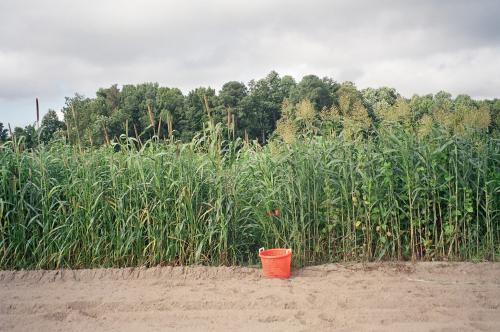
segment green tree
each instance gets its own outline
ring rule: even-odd
[[[57,114],[54,110],[49,110],[42,119],[40,131],[40,141],[46,144],[50,142],[53,139],[56,132],[64,129],[64,122],[60,121]]]
[[[454,104],[450,93],[443,91],[439,91],[434,97],[434,112],[437,111],[449,112],[453,110],[453,106]]]
[[[339,87],[336,82],[329,78],[325,78],[321,79],[315,75],[308,75],[303,77],[301,81],[296,86],[291,93],[290,100],[293,104],[296,104],[302,100],[308,99],[314,104],[317,111],[321,111],[322,109],[331,107],[334,101],[334,94]]]
[[[469,96],[464,94],[461,94],[457,96],[453,102],[455,111],[463,111],[473,109],[478,107],[477,103]]]
[[[495,100],[490,100],[486,102],[490,105],[491,121],[492,119],[490,126],[490,131],[497,139],[500,135],[500,99],[493,99]]]
[[[371,108],[377,103],[383,101],[387,102],[390,105],[394,105],[399,94],[397,92],[394,88],[386,87],[382,87],[378,88],[367,88],[362,90],[361,93],[362,94],[365,106]]]
[[[235,108],[239,105],[241,101],[247,94],[247,89],[244,83],[235,81],[231,81],[224,84],[221,89],[219,93],[219,100],[222,105],[227,108]]]
[[[71,144],[85,144],[86,140],[85,139],[88,134],[88,129],[91,128],[94,113],[90,105],[95,101],[76,93],[74,97],[66,97],[66,101],[62,111],[67,130],[67,135]]]
[[[156,96],[156,106],[154,113],[156,119],[162,122],[162,126],[160,126],[160,133],[156,133],[164,138],[167,133],[168,121],[172,122],[173,129],[180,134],[189,128],[184,128],[182,119],[184,115],[184,97],[181,91],[177,88],[159,87]]]
[[[242,111],[239,115],[239,136],[243,135],[245,131],[251,139],[257,139],[262,143],[266,141],[267,137],[275,130],[277,121],[281,116],[281,107],[285,98],[288,98],[291,92],[296,86],[295,82],[291,76],[287,76],[280,78],[277,72],[272,71],[264,78],[257,81],[252,80],[249,84],[249,93],[242,101]]]
[[[411,111],[412,121],[414,124],[418,122],[425,116],[431,116],[435,105],[433,95],[429,94],[421,96],[415,94],[411,98],[409,102],[409,106]]]
[[[38,142],[38,137],[37,132],[34,125],[28,125],[24,128],[20,127],[15,127],[14,130],[13,134],[18,142],[21,142],[23,148],[28,149],[32,149],[38,146],[39,140]]]
[[[7,140],[8,136],[8,132],[6,128],[4,128],[4,126],[2,122],[0,122],[0,142],[5,142]]]
[[[230,129],[233,135],[241,135],[242,121],[244,112],[241,104],[248,92],[244,83],[235,81],[231,81],[224,84],[221,89],[218,96],[218,106],[215,111],[215,121],[225,123],[227,124],[228,129]]]
[[[157,91],[159,87],[158,83],[145,83],[137,85],[123,85],[120,97],[120,108],[123,112],[123,116],[128,120],[128,129],[130,133],[134,133],[136,129],[139,135],[147,128],[151,125],[148,110],[148,104],[157,117],[159,116],[159,112],[155,104]],[[143,134],[147,137],[153,134],[152,128],[150,128]]]
[[[199,87],[189,92],[185,99],[185,109],[180,120],[180,125],[183,129],[181,133],[181,139],[184,141],[189,141],[194,137],[196,133],[202,131],[204,123],[208,121],[208,115],[204,105],[204,100],[206,97],[209,109],[214,109],[218,102],[215,90],[209,87]]]
[[[103,100],[102,108],[100,110],[101,115],[111,116],[113,112],[118,110],[120,105],[120,101],[121,93],[116,83],[109,88],[105,89],[102,88],[98,90],[96,94],[97,98],[99,98]]]
[[[384,113],[394,105],[399,95],[394,88],[384,87],[375,89],[373,88],[366,88],[361,91],[364,106],[366,107],[369,113],[373,118],[378,116],[383,113]]]

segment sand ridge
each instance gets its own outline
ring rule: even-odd
[[[415,264],[409,263],[329,264],[294,270],[292,278],[285,280],[262,278],[260,269],[244,267],[169,267],[44,271],[0,271],[0,331],[31,331],[35,330],[68,331],[94,330],[99,331],[135,331],[139,330],[158,331],[172,330],[197,331],[203,330],[216,331],[232,330],[245,331],[321,331],[325,330],[408,331],[434,330],[441,331],[500,331],[500,263],[477,263],[420,262]]]

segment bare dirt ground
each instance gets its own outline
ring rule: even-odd
[[[261,277],[260,270],[251,268],[199,267],[162,267],[154,268],[42,271],[0,271],[0,331],[158,331],[173,330],[196,331],[322,331],[326,330],[411,331],[433,330],[438,331],[500,331],[500,263],[386,263],[381,264],[332,264],[295,270],[292,278],[288,280],[266,279]]]

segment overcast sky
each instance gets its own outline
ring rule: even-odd
[[[34,100],[38,95],[43,113],[49,108],[60,109],[64,103],[64,97],[79,92],[91,97],[99,87],[107,87],[114,83],[123,84],[157,81],[162,85],[179,87],[185,92],[198,86],[211,86],[218,89],[225,81],[236,80],[247,83],[251,78],[262,78],[271,70],[294,76],[298,80],[305,74],[329,76],[338,81],[352,80],[361,88],[367,87],[392,86],[404,95],[432,93],[443,90],[456,94],[465,93],[477,98],[500,97],[500,1],[491,0],[377,1],[250,0],[246,1],[228,0],[213,1],[119,0],[0,0],[0,122],[22,125],[34,122]]]

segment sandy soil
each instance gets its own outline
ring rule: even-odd
[[[176,330],[199,331],[210,330],[279,331],[368,330],[391,331],[419,331],[426,330],[449,331],[500,331],[500,263],[475,263],[387,263],[382,264],[335,264],[312,267],[294,271],[293,277],[288,280],[265,279],[261,277],[260,270],[249,268],[168,267],[129,269],[109,269],[49,271],[0,271],[0,331],[6,331],[102,331],[129,331]]]

